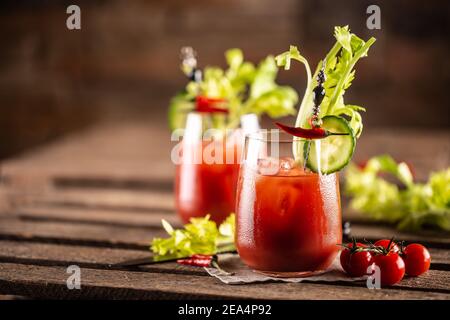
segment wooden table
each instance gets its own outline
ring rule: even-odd
[[[303,283],[299,284],[271,283],[244,285],[226,285],[209,276],[201,269],[169,263],[149,266],[138,270],[122,270],[111,266],[122,260],[149,256],[150,239],[164,234],[159,224],[162,217],[176,225],[180,225],[174,212],[172,191],[173,167],[169,159],[170,150],[169,135],[163,125],[131,122],[127,123],[108,123],[65,138],[2,163],[3,182],[0,190],[0,298],[19,296],[38,298],[97,298],[120,299],[227,298],[302,299],[450,299],[450,235],[441,233],[429,232],[418,234],[402,233],[383,225],[371,223],[344,208],[345,218],[352,221],[352,234],[359,238],[376,239],[395,235],[400,239],[423,242],[429,246],[433,259],[431,269],[426,275],[416,278],[407,278],[391,288],[379,290],[368,290],[363,283]],[[358,145],[357,160],[385,152],[402,159],[409,159],[415,166],[419,179],[424,179],[430,170],[448,167],[450,151],[449,132],[442,131],[425,134],[419,131],[366,130]],[[66,285],[68,265],[78,265],[81,269],[81,290],[69,290]]]

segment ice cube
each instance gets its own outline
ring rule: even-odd
[[[284,157],[279,159],[279,166],[280,166],[278,175],[283,176],[298,176],[304,173],[302,167],[297,163],[296,163],[294,159],[289,157]]]
[[[279,171],[279,159],[275,158],[265,158],[261,159],[258,159],[258,173],[261,175],[276,175]]]
[[[295,160],[291,158],[287,157],[284,157],[279,159],[279,167],[281,171],[289,171],[294,168],[295,168]]]

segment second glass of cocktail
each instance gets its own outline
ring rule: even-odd
[[[211,115],[192,112],[188,116],[183,140],[180,144],[182,156],[176,167],[175,185],[176,207],[182,221],[187,224],[191,218],[202,217],[209,214],[212,221],[219,223],[223,222],[235,209],[236,190],[241,150],[245,133],[259,130],[258,120],[255,114],[248,114],[241,117],[241,125],[239,129],[227,131],[214,129],[211,125]]]
[[[339,245],[342,240],[342,231],[338,173],[326,174],[320,173],[320,164],[310,165],[314,159],[323,159],[327,155],[320,154],[320,141],[302,141],[278,130],[262,131],[246,136],[243,161],[241,165],[237,194],[236,246],[242,261],[252,269],[270,276],[281,277],[293,277],[308,276],[325,271],[331,264],[339,251]],[[314,153],[307,160],[307,151]],[[306,143],[314,144],[313,148],[304,145]],[[310,169],[319,167],[318,173]]]

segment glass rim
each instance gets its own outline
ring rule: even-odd
[[[258,141],[262,142],[273,143],[292,143],[295,141],[309,141],[306,139],[294,136],[282,130],[273,128],[275,129],[260,129],[260,130],[245,134],[245,139]],[[276,133],[277,135],[276,137],[272,137],[272,133]]]

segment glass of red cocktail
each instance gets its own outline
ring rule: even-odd
[[[188,115],[183,139],[180,145],[180,159],[176,165],[175,188],[175,199],[177,212],[184,223],[188,223],[190,218],[197,217],[202,217],[209,214],[213,221],[220,223],[228,217],[230,213],[234,212],[235,206],[237,182],[239,171],[239,164],[241,157],[241,151],[244,140],[244,132],[254,131],[258,129],[258,121],[256,116],[251,114],[243,116],[241,120],[241,129],[225,130],[214,129],[212,121],[214,116],[206,113],[193,112]]]
[[[325,155],[321,154],[320,141],[293,140],[292,136],[278,130],[261,131],[246,136],[245,145],[238,183],[236,211],[236,246],[242,261],[254,270],[271,276],[282,277],[308,276],[325,271],[333,261],[339,251],[339,245],[342,240],[341,212],[338,177],[338,173],[322,174],[319,165],[310,162],[320,158],[323,163]],[[314,149],[306,146],[306,142],[314,144]],[[307,151],[314,152],[311,156]]]

